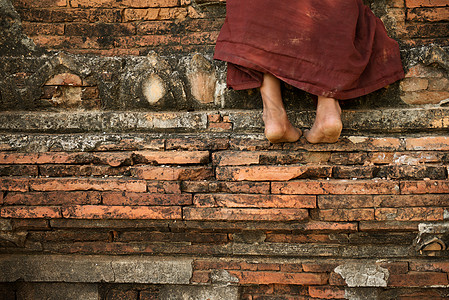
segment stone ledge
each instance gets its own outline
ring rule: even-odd
[[[2,255],[0,258],[0,269],[3,270],[0,274],[0,282],[14,282],[18,280],[22,280],[26,282],[43,282],[98,283],[102,282],[111,283],[134,283],[157,284],[189,284],[192,274],[192,264],[193,260],[185,258],[140,257],[132,256],[123,257],[111,256],[78,256],[72,255],[68,256],[56,255]]]
[[[170,112],[124,112],[120,111],[60,112],[18,112],[12,111],[0,112],[0,131],[7,132],[65,133],[104,132],[112,133],[129,132],[247,132],[263,132],[263,124],[260,110],[224,110],[220,111]],[[342,118],[344,125],[344,132],[348,133],[357,132],[364,132],[381,133],[437,131],[449,128],[449,107],[432,108],[395,109],[373,110],[347,110],[343,112]],[[302,128],[312,126],[315,112],[311,111],[302,111],[300,112],[289,112],[290,119],[296,126]],[[210,121],[217,117],[223,121]]]

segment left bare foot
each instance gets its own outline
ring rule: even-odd
[[[341,113],[341,109],[337,100],[333,99],[334,98],[319,97],[318,102],[315,122],[310,130],[304,131],[304,135],[308,142],[315,144],[318,143],[333,143],[337,142],[340,136],[342,130]]]

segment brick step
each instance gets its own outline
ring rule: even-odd
[[[221,111],[166,112],[79,111],[69,112],[16,112],[12,111],[0,112],[0,131],[7,132],[71,133],[94,132],[230,132],[263,132],[263,123],[260,110],[223,110]],[[344,126],[344,133],[358,134],[363,133],[388,133],[440,131],[449,128],[449,108],[445,107],[429,108],[390,109],[376,110],[347,110],[343,112],[342,118]],[[292,122],[299,128],[311,127],[314,119],[314,111],[290,111],[289,116]]]

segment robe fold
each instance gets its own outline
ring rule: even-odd
[[[404,77],[398,43],[389,37],[381,20],[360,0],[228,0],[226,19],[218,37],[213,58],[228,62],[227,87],[239,90],[260,87],[264,73],[269,72],[286,83],[315,95],[335,98],[341,100],[359,97],[386,86]]]

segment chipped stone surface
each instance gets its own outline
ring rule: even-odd
[[[144,79],[142,83],[142,87],[143,93],[146,99],[150,104],[154,104],[158,102],[165,94],[165,89],[164,84],[162,80],[159,76],[155,74],[151,74],[148,78]]]
[[[214,285],[210,286],[166,286],[162,287],[160,294],[160,299],[169,300],[231,300],[235,300],[239,299],[238,287],[228,286],[223,286]]]
[[[239,281],[240,280],[236,277],[232,275],[226,270],[213,270],[211,274],[211,282],[215,284],[227,284],[238,283]]]
[[[348,287],[386,287],[388,282],[389,274],[388,270],[377,265],[376,264],[367,262],[368,263],[350,263],[336,267],[334,271],[339,274],[343,277]]]
[[[44,257],[36,255],[4,255],[0,257],[0,269],[4,270],[0,275],[0,282],[13,282],[19,280],[23,280],[27,282],[39,281],[40,282],[71,282],[96,283],[100,282],[121,283],[174,284],[188,284],[192,275],[192,259],[135,257],[131,256],[125,257],[97,256],[76,256],[48,255]]]

